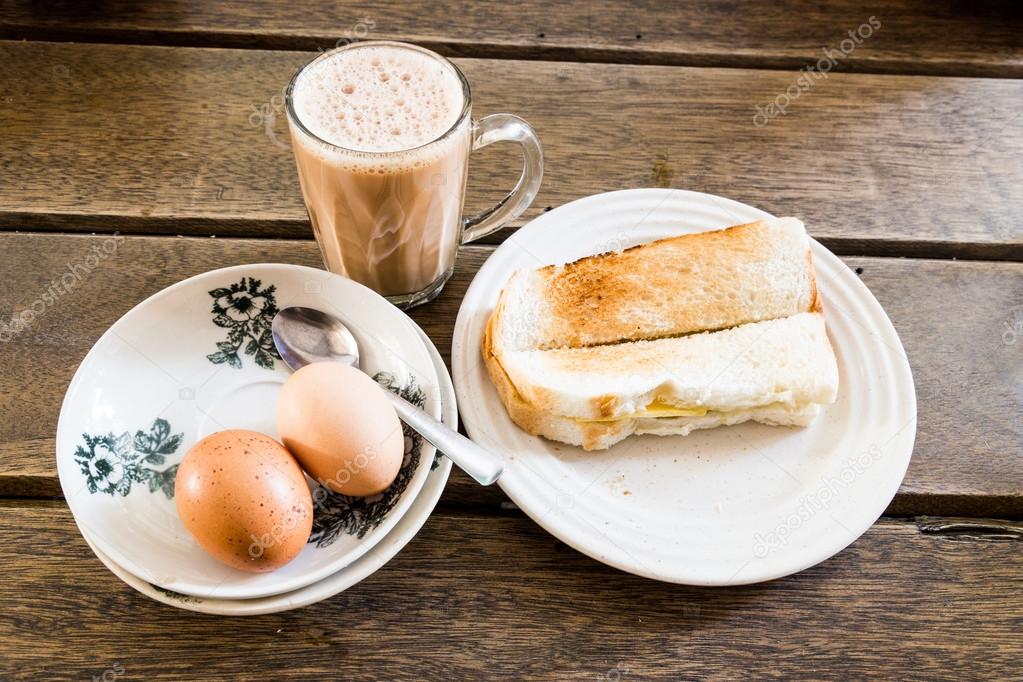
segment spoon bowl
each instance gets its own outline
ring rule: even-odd
[[[274,317],[271,326],[274,343],[286,364],[293,370],[314,362],[329,361],[338,362],[359,368],[359,351],[356,339],[340,320],[333,316],[312,308],[294,306],[285,308]]]

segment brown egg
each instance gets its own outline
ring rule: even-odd
[[[176,474],[175,497],[178,513],[185,527],[200,545],[215,558],[233,567],[250,572],[269,572],[293,560],[306,544],[312,528],[313,510],[311,495],[302,471],[293,457],[279,442],[261,433],[244,430],[226,430],[209,435],[194,445],[185,455]]]
[[[333,491],[352,496],[369,496],[383,491],[393,482],[400,469],[404,453],[404,438],[400,421],[380,386],[360,370],[337,363],[326,362],[307,365],[293,374],[285,384],[279,397],[277,414],[278,430],[282,440],[308,474]]]

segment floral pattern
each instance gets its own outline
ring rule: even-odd
[[[213,289],[207,293],[214,299],[211,309],[214,324],[228,330],[226,340],[216,343],[218,351],[205,356],[214,364],[227,364],[234,369],[242,369],[242,363],[239,352],[251,356],[259,367],[273,370],[275,359],[281,359],[272,339],[271,324],[278,310],[275,298],[276,287],[272,285],[263,288],[261,280],[244,276],[240,281],[229,286]]]
[[[419,466],[423,441],[422,437],[407,425],[402,423],[406,446],[404,459],[396,479],[388,489],[378,495],[370,497],[352,497],[333,492],[324,487],[317,488],[313,493],[314,507],[313,527],[309,542],[321,547],[329,546],[343,533],[362,538],[381,523],[395,506],[408,486]],[[400,386],[393,375],[381,371],[373,377],[376,381],[419,407],[425,404],[425,392],[413,381],[404,387]],[[438,454],[432,466],[437,466]]]
[[[147,484],[150,492],[161,491],[170,499],[174,497],[174,484],[178,464],[162,469],[155,468],[165,464],[167,456],[175,452],[183,440],[183,434],[171,434],[171,427],[165,419],[157,418],[147,431],[137,430],[133,438],[128,431],[116,436],[112,433],[101,435],[82,434],[84,444],[76,447],[74,457],[86,479],[87,490],[91,493],[126,496],[131,492],[134,483]]]

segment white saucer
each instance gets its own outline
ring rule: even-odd
[[[329,310],[349,323],[361,345],[363,368],[396,391],[417,399],[433,414],[440,415],[439,379],[428,349],[411,320],[364,286],[322,270],[284,264],[240,265],[209,272],[178,283],[145,300],[118,320],[97,342],[74,375],[62,407],[57,434],[57,464],[62,488],[78,525],[98,549],[128,571],[164,589],[197,597],[248,599],[293,591],[332,575],[360,557],[391,530],[409,508],[428,477],[435,449],[406,431],[406,458],[396,483],[380,496],[363,499],[333,495],[315,505],[313,538],[294,561],[270,573],[255,574],[238,571],[215,560],[199,547],[181,524],[172,499],[176,465],[191,445],[209,433],[228,428],[248,428],[276,437],[276,394],[291,371],[275,355],[268,324],[279,307],[302,305]]]
[[[182,609],[216,615],[256,615],[284,611],[309,605],[331,597],[351,587],[375,572],[397,554],[419,531],[431,513],[443,491],[452,466],[446,457],[438,456],[436,467],[430,472],[424,486],[407,512],[387,535],[363,556],[338,572],[310,585],[292,592],[256,599],[234,600],[194,597],[162,589],[139,578],[119,566],[94,546],[87,535],[83,535],[103,564],[124,582],[139,592],[157,601]],[[427,346],[440,380],[442,421],[453,429],[458,427],[458,416],[455,392],[441,356],[424,332],[416,326],[417,331]]]
[[[480,445],[505,455],[508,463],[499,484],[517,505],[557,538],[598,560],[639,575],[670,582],[698,585],[728,585],[758,582],[790,574],[823,561],[853,542],[882,514],[899,487],[910,460],[916,429],[916,400],[909,365],[895,330],[869,289],[833,254],[814,241],[812,246],[829,334],[840,365],[839,399],[805,429],[772,427],[751,423],[696,432],[686,437],[634,436],[606,451],[590,453],[528,435],[510,421],[488,377],[479,351],[484,326],[508,277],[515,269],[540,267],[683,233],[716,229],[768,216],[760,210],[720,197],[678,190],[645,189],[614,192],[581,199],[542,215],[515,233],[490,256],[468,289],[458,316],[453,340],[452,371],[466,429]]]

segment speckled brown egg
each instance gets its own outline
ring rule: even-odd
[[[381,492],[391,485],[399,472],[404,454],[404,437],[401,424],[382,387],[360,370],[339,363],[323,362],[306,365],[293,374],[284,385],[278,399],[277,424],[282,441],[309,475],[333,491],[352,496],[369,496]]]
[[[299,465],[284,446],[266,434],[245,430],[227,430],[212,434],[196,443],[185,455],[176,474],[175,497],[178,514],[186,529],[205,550],[215,558],[237,569],[252,572],[269,572],[293,560],[306,544],[312,528],[313,508],[310,491]]]

